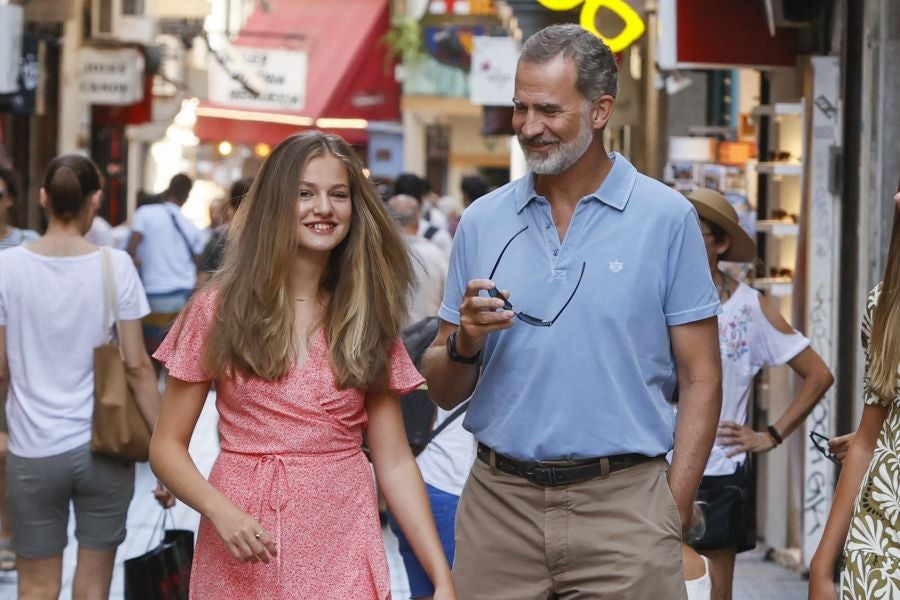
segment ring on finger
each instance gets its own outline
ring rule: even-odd
[[[264,531],[260,530],[255,533],[254,532],[254,537],[258,540],[260,540]]]

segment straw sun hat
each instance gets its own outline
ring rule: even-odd
[[[719,256],[720,260],[739,262],[753,262],[756,257],[756,246],[754,241],[739,224],[737,213],[723,195],[711,189],[705,188],[699,188],[686,195],[696,209],[700,217],[720,227],[727,233],[731,240],[731,246],[727,251]]]

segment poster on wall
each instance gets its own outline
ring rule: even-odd
[[[499,106],[511,106],[514,92],[515,71],[520,52],[517,43],[510,37],[501,37],[476,36],[472,38],[473,44],[472,66],[470,74],[470,101],[476,105]]]

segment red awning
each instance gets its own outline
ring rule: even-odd
[[[393,65],[386,63],[387,47],[383,39],[389,28],[389,0],[291,0],[269,0],[258,4],[234,43],[238,46],[306,51],[308,58],[308,65],[305,108],[299,113],[245,109],[206,102],[201,103],[194,132],[201,141],[214,142],[223,140],[247,144],[263,142],[274,145],[293,133],[314,127],[339,134],[352,143],[365,143],[369,135],[359,122],[339,120],[399,121],[399,89],[393,75]]]

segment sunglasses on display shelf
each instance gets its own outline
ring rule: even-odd
[[[783,267],[770,267],[769,271],[770,277],[785,277],[789,278],[792,277],[793,273],[792,269]]]
[[[782,162],[790,160],[792,156],[789,151],[779,150],[775,150],[769,152],[768,156],[770,161]]]
[[[580,274],[575,287],[562,307],[556,315],[550,320],[543,319],[521,312],[516,311],[511,303],[501,295],[498,286],[487,291],[491,297],[503,300],[504,304],[502,308],[513,312],[516,318],[531,326],[542,327],[549,327],[553,325],[567,307],[571,301],[578,289],[582,280],[586,265],[583,261],[581,268]],[[515,238],[528,229],[527,224],[512,236],[502,249],[488,278],[492,280],[496,271],[505,252]]]
[[[809,431],[809,438],[819,452],[827,459],[836,464],[840,465],[841,461],[828,449],[827,443],[829,439],[828,437],[815,431]]]
[[[796,213],[790,213],[782,209],[775,209],[771,211],[771,218],[778,220],[790,220],[794,223],[797,223],[799,218]]]

